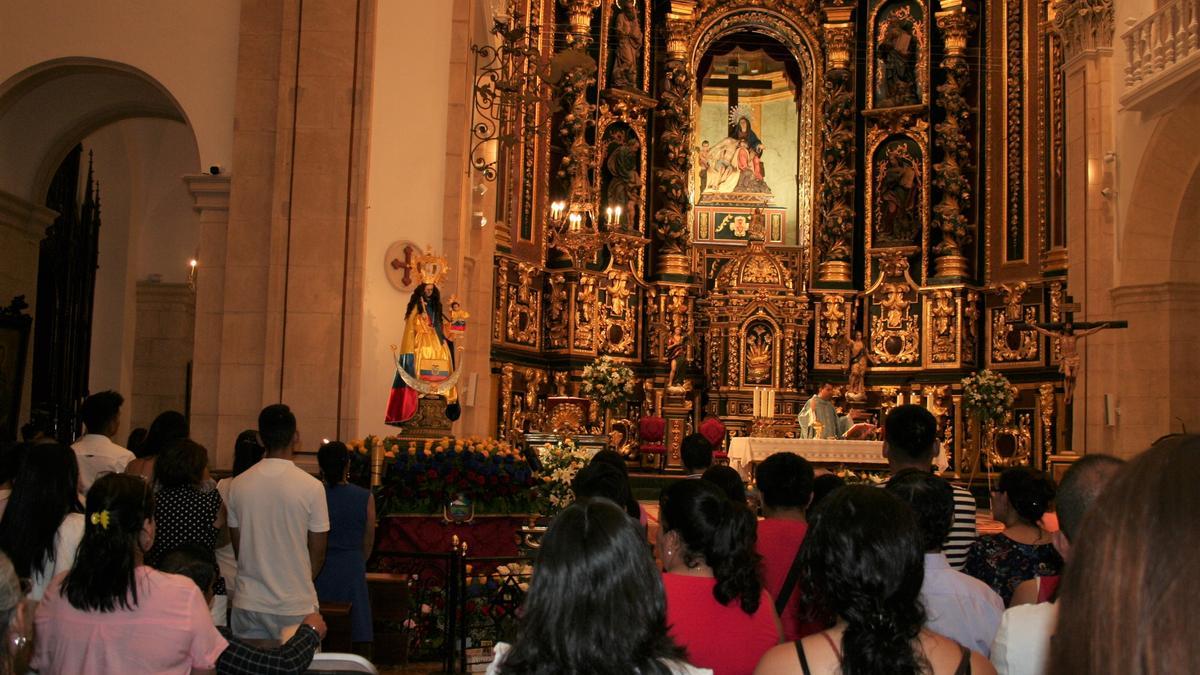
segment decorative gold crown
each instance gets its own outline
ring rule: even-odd
[[[450,269],[447,260],[444,256],[435,256],[431,247],[427,247],[425,253],[415,256],[414,260],[417,273],[420,275],[422,283],[426,284],[437,285],[444,279]]]

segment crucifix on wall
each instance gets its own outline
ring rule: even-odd
[[[1105,329],[1119,329],[1128,327],[1128,321],[1082,322],[1074,322],[1074,313],[1082,308],[1068,296],[1063,306],[1064,318],[1062,322],[1048,323],[1016,323],[1013,327],[1023,330],[1030,329],[1057,341],[1060,353],[1059,370],[1064,379],[1064,401],[1068,404],[1072,402],[1075,381],[1081,361],[1078,349],[1078,341],[1090,335]]]
[[[739,93],[741,89],[752,90],[769,90],[773,88],[773,83],[769,80],[758,80],[744,79],[740,78],[741,62],[735,57],[729,60],[726,71],[726,78],[713,78],[708,81],[708,86],[722,88],[726,88],[728,92],[728,106],[730,110],[735,110],[739,105]],[[734,137],[737,120],[731,118],[729,128],[729,135]]]

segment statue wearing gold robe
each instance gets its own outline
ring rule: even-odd
[[[405,313],[404,331],[397,357],[397,367],[419,382],[431,385],[438,395],[444,395],[447,402],[446,415],[452,422],[460,416],[456,386],[450,386],[443,392],[436,387],[450,378],[455,369],[453,343],[446,338],[450,323],[443,315],[439,291],[432,283],[422,283],[415,288]],[[385,422],[390,425],[400,425],[411,419],[417,410],[420,393],[406,382],[401,373],[397,371],[389,398]]]

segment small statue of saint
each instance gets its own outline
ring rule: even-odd
[[[849,357],[846,368],[849,378],[845,395],[848,400],[861,401],[866,399],[865,382],[865,376],[872,359],[862,337],[861,331],[855,331],[852,339],[847,338],[846,343],[849,348]]]
[[[619,0],[614,26],[614,33],[616,37],[615,55],[611,73],[611,86],[617,89],[638,90],[638,65],[643,44],[643,33],[640,19],[638,15],[636,0]]]
[[[914,28],[912,22],[905,19],[891,22],[884,35],[876,45],[876,58],[879,63],[874,107],[883,108],[919,104],[917,80],[917,45],[913,35]]]
[[[469,313],[462,309],[461,303],[456,295],[452,295],[449,300],[450,311],[448,313],[449,323],[447,332],[451,342],[457,342],[466,337],[467,325],[467,321],[470,317]]]

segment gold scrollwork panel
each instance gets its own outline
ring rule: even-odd
[[[924,352],[926,356],[926,367],[933,369],[956,368],[961,365],[960,353],[961,341],[961,297],[957,297],[952,289],[938,289],[924,296]]]
[[[1042,365],[1041,339],[1034,331],[1019,329],[1013,326],[1014,322],[1009,320],[1009,307],[991,307],[987,309],[988,323],[987,341],[990,366],[999,369],[1037,365]],[[1040,321],[1040,307],[1036,305],[1023,305],[1022,310],[1022,320],[1027,323],[1036,323]]]
[[[840,293],[821,296],[816,304],[816,326],[814,370],[842,370],[845,366],[847,341],[850,336],[853,318],[853,303]]]

